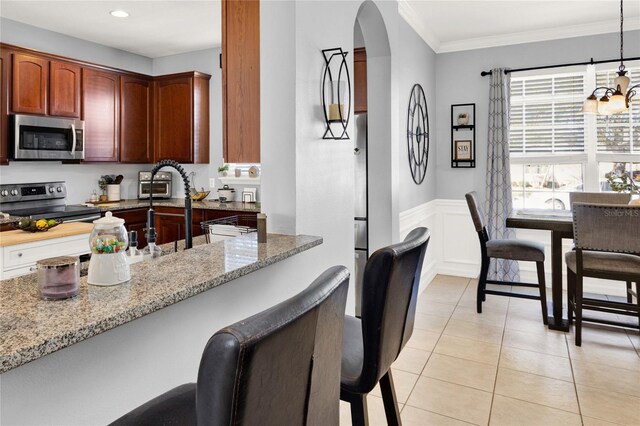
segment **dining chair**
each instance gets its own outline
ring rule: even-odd
[[[543,245],[534,241],[507,239],[491,239],[486,228],[484,212],[478,201],[477,193],[473,191],[465,195],[475,228],[479,238],[481,250],[481,267],[477,289],[477,312],[482,314],[482,304],[486,299],[486,294],[502,296],[540,300],[542,313],[543,323],[548,324],[548,316],[546,298],[546,290],[544,266],[545,254]],[[538,283],[529,283],[492,280],[487,279],[490,261],[492,259],[505,259],[517,261],[530,261],[536,263]],[[540,295],[536,295],[489,289],[485,288],[487,284],[502,286],[507,286],[538,288]]]
[[[361,317],[346,316],[343,343],[340,399],[350,403],[353,426],[368,425],[366,397],[379,382],[388,425],[397,425],[401,423],[391,370],[392,365],[412,335],[422,265],[430,236],[428,229],[421,227],[411,231],[403,242],[382,248],[373,253],[365,265],[362,287]]]
[[[631,195],[628,193],[604,192],[570,192],[569,196],[571,208],[575,202],[597,204],[612,204],[627,205],[631,199]]]
[[[582,346],[582,323],[585,321],[625,327],[640,328],[640,302],[638,288],[640,281],[640,206],[577,203],[573,203],[573,225],[575,250],[567,253],[565,257],[567,265],[569,312],[569,320],[572,321],[575,312],[575,345]],[[611,280],[617,280],[636,283],[636,291],[627,288],[628,295],[637,297],[637,304],[584,297],[583,286],[584,277],[590,277]],[[638,326],[613,320],[582,317],[585,309],[621,315],[636,316],[638,320]]]
[[[571,211],[574,203],[577,202],[593,204],[605,204],[628,205],[631,198],[631,193],[601,192],[571,192],[569,195],[570,199]],[[627,302],[632,304],[632,295],[631,297],[632,285],[631,281],[626,283],[627,289],[626,293],[627,295]]]
[[[137,408],[115,421],[111,425],[274,425],[337,425],[339,421],[339,405],[341,346],[349,273],[345,267],[337,266],[326,270],[307,288],[295,296],[267,310],[217,331],[207,342],[201,360],[196,383],[186,384],[173,389]]]

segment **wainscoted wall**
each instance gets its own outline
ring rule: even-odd
[[[400,235],[403,239],[414,227],[425,226],[431,231],[431,237],[422,273],[422,283],[429,283],[435,275],[442,274],[475,278],[480,274],[480,248],[478,238],[465,200],[443,199],[436,199],[400,213],[399,217]],[[545,268],[547,287],[551,287],[551,264],[550,257],[551,249],[550,232],[546,231],[517,229],[515,238],[536,241],[544,244],[546,256]],[[585,283],[585,291],[620,296],[625,296],[625,284],[617,281],[593,280],[586,278]],[[520,262],[521,280],[527,282],[538,282],[534,262]],[[572,247],[572,240],[563,240],[563,252],[571,251]],[[566,289],[566,270],[563,270],[563,280]]]

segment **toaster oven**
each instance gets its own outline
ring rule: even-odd
[[[149,199],[152,193],[154,199],[159,198],[170,199],[172,194],[172,173],[160,171],[154,176],[153,185],[151,185],[151,172],[145,171],[139,171],[138,196],[139,199]]]

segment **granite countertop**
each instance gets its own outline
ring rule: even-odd
[[[7,216],[9,217],[0,216],[0,225],[10,224],[18,221],[22,218],[21,217],[15,216]]]
[[[39,298],[37,286],[37,274],[30,274],[0,282],[0,374],[7,371],[138,318],[307,250],[322,243],[322,237],[300,235],[296,236],[269,234],[267,244],[257,244],[257,232],[211,244],[202,244],[202,238],[194,239],[194,248],[131,265],[132,279],[127,283],[110,287],[88,286],[86,277],[81,278],[79,295],[74,298],[58,301],[44,301]]]
[[[221,210],[240,211],[260,213],[260,203],[252,203],[232,202],[222,203],[212,200],[204,200],[200,201],[192,201],[192,209]],[[110,211],[143,208],[149,208],[149,200],[129,199],[112,203],[97,205],[103,211]],[[175,207],[184,208],[184,198],[172,198],[170,199],[154,199],[153,203],[154,207]]]

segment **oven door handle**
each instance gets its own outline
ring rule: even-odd
[[[81,217],[81,218],[66,220],[63,219],[63,223],[83,222],[91,221],[97,219],[98,219],[102,216],[98,215],[94,215],[96,216]]]
[[[72,136],[72,146],[70,152],[71,156],[74,156],[76,148],[77,141],[75,124],[73,123],[69,126],[71,126]]]

